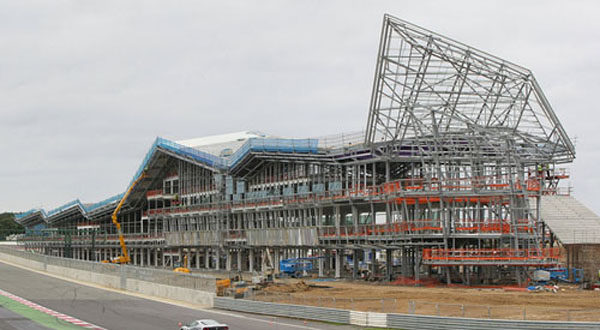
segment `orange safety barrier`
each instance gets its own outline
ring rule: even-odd
[[[499,261],[522,260],[531,260],[558,259],[560,256],[560,252],[559,248],[546,248],[542,249],[423,249],[423,260],[434,261]]]
[[[527,180],[527,190],[530,191],[539,191],[540,189],[540,183],[538,179],[536,178],[531,178]]]
[[[457,227],[454,229],[457,231],[472,231],[476,232],[495,233],[511,233],[511,226],[507,223],[489,223],[485,224],[471,226]]]
[[[361,225],[357,227],[351,226],[341,226],[339,236],[336,232],[336,227],[323,227],[319,229],[319,236],[324,237],[334,236],[349,237],[379,235],[389,235],[394,234],[427,231],[439,232],[443,230],[443,226],[437,225],[438,221],[431,219],[421,219],[416,221],[406,222],[400,222],[388,224],[368,225]],[[464,225],[453,228],[456,232],[487,233],[496,233],[507,234],[512,232],[513,228],[506,220],[483,223],[479,223],[479,221],[475,221],[470,225]],[[533,227],[527,226],[523,227],[517,227],[517,231],[524,232],[533,232]]]
[[[396,198],[395,201],[398,205],[406,202],[407,205],[414,205],[418,202],[420,204],[434,203],[439,202],[442,200],[446,203],[456,202],[459,203],[466,202],[475,203],[479,202],[483,204],[488,204],[494,202],[502,201],[503,204],[507,204],[509,201],[503,201],[503,197],[450,197],[441,199],[440,197],[403,197],[399,198]]]
[[[383,199],[376,198],[376,202],[395,202],[399,204],[405,203],[409,205],[435,203],[442,201],[446,203],[479,203],[483,204],[498,203],[507,204],[508,200],[502,196],[473,197],[469,196],[449,197],[442,198],[435,196],[426,196],[426,193],[432,193],[442,187],[460,190],[486,187],[490,190],[506,188],[510,186],[507,174],[498,176],[484,176],[465,178],[446,179],[441,181],[436,178],[428,180],[421,178],[410,178],[389,182],[376,186],[371,186],[360,184],[345,190],[323,192],[291,197],[286,196],[268,197],[266,201],[242,201],[232,204],[214,204],[176,208],[157,210],[150,210],[144,214],[145,216],[155,214],[192,212],[193,211],[205,211],[276,206],[309,202],[320,200],[335,200],[386,195],[392,196],[383,196]],[[401,197],[389,199],[397,192],[417,192],[423,190],[424,196]],[[539,191],[539,181],[529,179],[528,188],[537,186]],[[153,196],[163,192],[160,190],[147,191],[147,196]],[[527,229],[523,227],[522,231],[531,231],[531,228]],[[518,179],[515,186],[520,187]],[[430,230],[438,230],[436,226]],[[484,226],[481,230],[488,230]]]

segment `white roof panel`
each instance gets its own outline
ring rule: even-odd
[[[541,205],[541,217],[542,219],[563,244],[600,244],[600,217],[581,203],[571,196],[547,195],[549,196],[542,196]]]
[[[250,138],[264,138],[269,137],[265,134],[257,131],[241,131],[243,132],[238,132],[190,139],[177,141],[176,143],[202,151],[218,156],[221,156],[221,152],[226,149],[231,149],[231,152],[235,152],[238,149]]]

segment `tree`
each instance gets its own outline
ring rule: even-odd
[[[7,235],[16,234],[25,233],[25,228],[16,222],[12,213],[0,213],[0,240],[5,240]]]

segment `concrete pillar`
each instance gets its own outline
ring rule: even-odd
[[[323,257],[320,257],[318,260],[318,277],[324,277],[324,261],[325,261]]]
[[[140,257],[140,266],[142,266],[142,268],[145,264],[145,259],[146,257],[145,252],[145,248],[141,248],[139,249]]]
[[[233,257],[231,249],[227,249],[226,256],[226,269],[227,271],[231,271],[232,269],[232,261]]]
[[[336,249],[335,262],[335,278],[341,278],[342,259],[342,251],[344,250],[339,249],[337,251]]]
[[[374,277],[376,275],[377,271],[377,262],[376,253],[376,249],[371,249],[371,253],[372,257],[371,262],[371,273]]]
[[[204,258],[205,264],[205,269],[209,269],[210,267],[210,252],[208,248],[205,248]]]
[[[242,262],[242,251],[244,250],[239,249],[237,252],[237,270],[239,271],[243,271]]]
[[[164,252],[166,252],[163,248],[162,253],[162,266],[163,268],[166,267],[166,253]]]
[[[408,267],[409,275],[410,277],[414,277],[414,251],[411,247],[408,252]]]
[[[357,279],[358,275],[359,265],[359,260],[360,250],[356,249],[354,249],[353,254],[353,264],[352,277],[353,279]]]
[[[220,247],[217,247],[215,250],[215,270],[220,270],[221,264],[220,266],[221,256],[220,252]]]
[[[133,263],[134,265],[138,265],[137,256],[137,249],[135,248],[132,249],[133,259]]]
[[[335,250],[327,249],[326,252],[326,256],[327,266],[328,273],[335,269],[335,257],[332,252]]]
[[[415,276],[415,280],[420,280],[420,275],[421,261],[421,257],[417,251],[415,251],[415,266],[414,272]]]
[[[191,248],[188,248],[187,251],[186,256],[187,254],[187,262],[185,266],[183,266],[189,269],[191,268],[191,264],[193,256],[192,257],[192,252]]]
[[[335,206],[334,209],[334,224],[336,228],[336,235],[339,239],[341,232],[341,227],[340,229],[341,223],[341,217],[340,210],[340,206]]]
[[[183,264],[183,248],[180,247],[178,250],[178,262],[181,264]],[[172,262],[173,264],[173,259]]]
[[[252,248],[250,249],[249,250],[249,271],[252,272],[254,271],[254,249]]]
[[[154,267],[158,267],[158,248],[154,248]]]
[[[279,248],[275,248],[274,250],[273,261],[274,265],[273,265],[275,274],[280,272],[280,257],[281,257]]]
[[[392,249],[386,249],[386,280],[388,281],[392,281],[393,262],[392,253]]]
[[[199,269],[200,267],[200,249],[196,247],[195,250],[195,268]]]

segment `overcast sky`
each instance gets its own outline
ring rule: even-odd
[[[600,126],[597,106],[600,93],[600,6],[597,2],[555,1],[280,1],[0,1],[0,211],[22,211],[35,207],[50,209],[77,198],[91,203],[123,191],[156,136],[181,139],[253,129],[276,135],[306,137],[365,129],[382,17],[386,12],[532,69],[569,135],[576,138],[577,156],[572,173],[575,196],[600,214]]]

